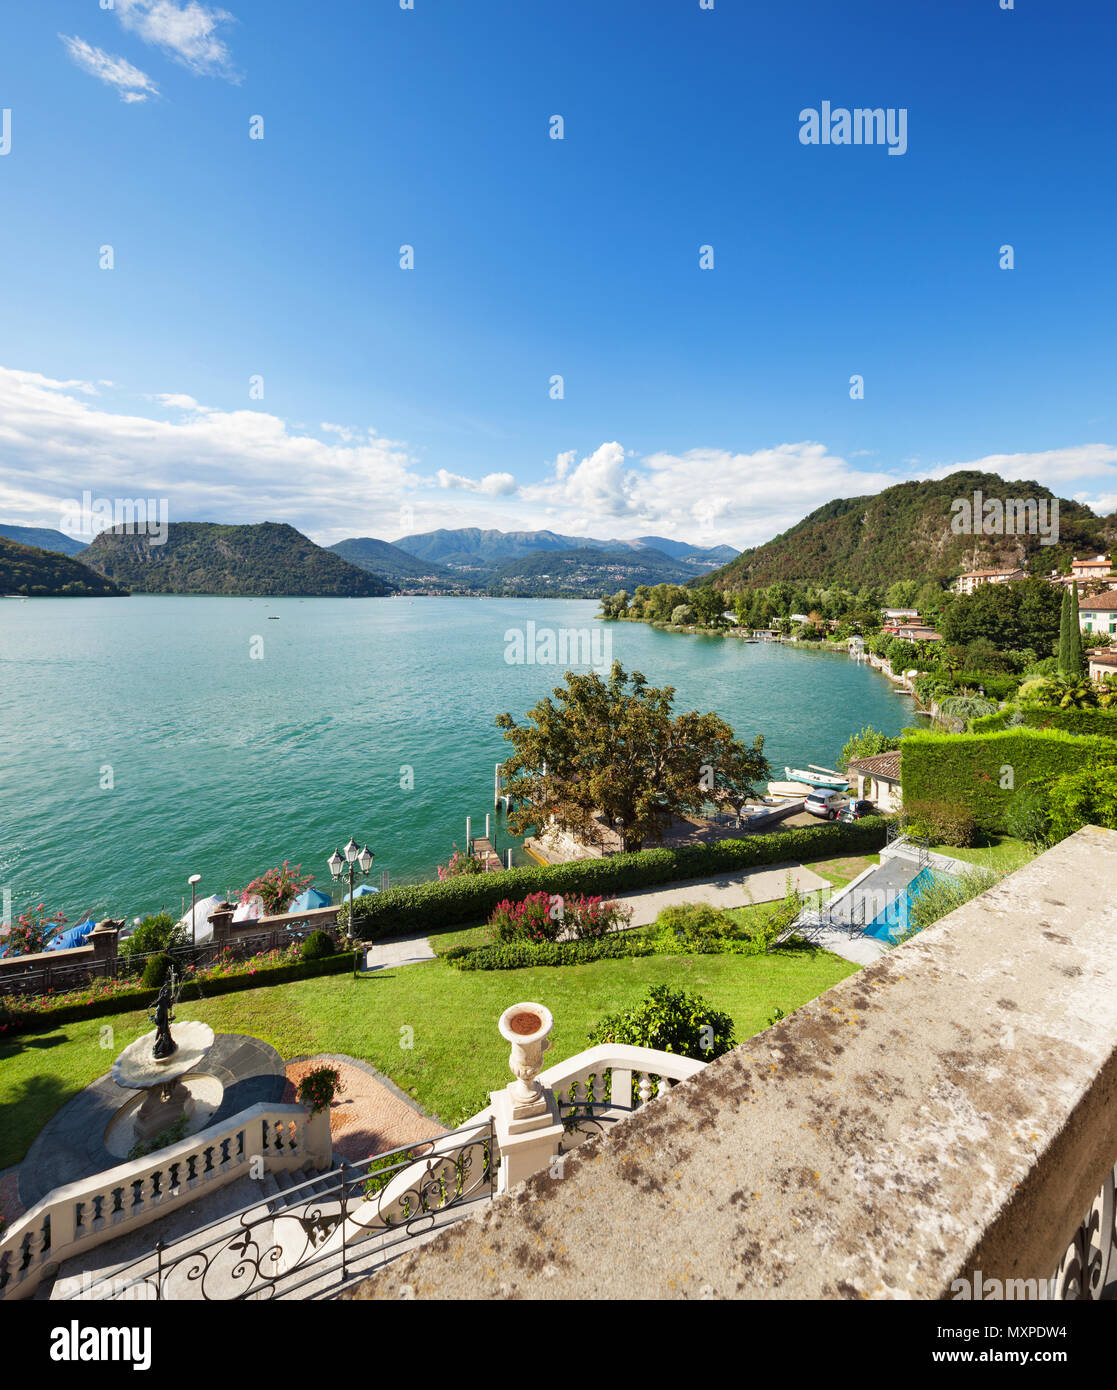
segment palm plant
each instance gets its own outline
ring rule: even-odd
[[[1051,692],[1050,699],[1059,709],[1083,709],[1096,707],[1098,700],[1097,693],[1092,683],[1087,678],[1061,675],[1052,679],[1050,683]]]

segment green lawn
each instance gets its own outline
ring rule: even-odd
[[[415,1097],[424,1108],[452,1126],[487,1104],[487,1091],[506,1085],[508,1045],[498,1034],[495,1021],[510,1003],[531,1000],[547,1005],[556,1018],[549,1063],[569,1056],[587,1046],[586,1033],[604,1015],[638,1001],[654,983],[669,983],[698,993],[734,1018],[738,1042],[763,1029],[777,1005],[787,1014],[855,971],[853,963],[809,947],[753,957],[735,955],[659,956],[600,961],[581,966],[462,973],[439,961],[352,977],[327,976],[179,1004],[178,1017],[202,1019],[219,1032],[254,1034],[274,1046],[284,1058],[334,1051],[366,1060]],[[44,1123],[59,1107],[108,1068],[119,1050],[151,1027],[143,1012],[73,1023],[48,1034],[21,1036],[0,1044],[0,1169],[19,1161]]]
[[[934,852],[985,867],[1000,873],[1012,872],[1034,857],[1036,853],[1026,843],[1009,836],[989,835],[985,845],[966,848],[937,845],[930,846]]]

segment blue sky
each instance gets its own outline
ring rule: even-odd
[[[467,525],[623,536],[655,533],[740,546],[761,542],[824,501],[970,465],[1037,480],[1108,512],[1117,505],[1114,355],[1113,4],[939,0],[927,6],[821,0],[777,6],[698,0],[416,0],[306,5],[303,0],[114,0],[43,0],[6,11],[0,106],[9,110],[10,150],[0,161],[0,520],[56,526],[67,498],[168,496],[171,520],[289,521],[321,541]],[[801,144],[799,111],[822,104],[907,110],[908,149]],[[1014,247],[1015,269],[998,268],[1001,245]],[[414,246],[415,269],[399,268],[401,245]],[[698,269],[701,245],[713,246],[714,269]],[[864,377],[864,399],[849,398],[852,375]],[[548,138],[557,113],[566,138]]]

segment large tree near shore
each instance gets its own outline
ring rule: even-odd
[[[673,714],[674,687],[651,688],[640,672],[627,676],[619,662],[614,662],[607,681],[596,674],[565,673],[565,683],[527,712],[526,723],[518,725],[507,712],[495,720],[516,751],[502,766],[505,789],[514,800],[508,826],[518,835],[553,818],[559,827],[593,843],[603,843],[609,827],[619,835],[624,849],[638,849],[648,840],[660,840],[672,816],[700,810],[705,802],[740,802],[770,773],[760,734],[750,747],[736,740],[729,725],[714,713]]]

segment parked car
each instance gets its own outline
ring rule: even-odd
[[[826,819],[835,820],[841,811],[849,805],[850,799],[847,793],[818,787],[806,797],[804,809],[811,814]]]
[[[871,800],[852,800],[849,805],[840,811],[838,819],[844,822],[856,821],[867,816],[873,816],[881,814]]]

